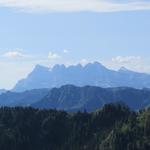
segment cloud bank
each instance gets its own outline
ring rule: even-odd
[[[9,58],[25,58],[29,57],[29,56],[18,51],[9,51],[2,55],[3,56]]]
[[[126,57],[122,56],[118,56],[113,58],[112,57],[112,61],[118,63],[136,63],[141,62],[142,58],[139,56],[124,56]]]
[[[31,58],[31,55],[25,53],[23,49],[21,49],[15,48],[17,49],[5,51],[0,53],[0,61],[2,58],[11,59],[15,59],[13,60],[17,59],[20,59]]]
[[[122,2],[118,0],[0,0],[0,6],[3,7],[8,7],[17,8],[20,10],[30,12],[110,12],[127,11],[146,10],[150,10],[150,2],[146,0],[127,0],[126,2]]]
[[[50,60],[54,60],[59,58],[62,57],[57,54],[50,51],[48,55],[48,59]]]

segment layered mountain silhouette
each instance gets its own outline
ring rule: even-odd
[[[49,88],[60,87],[67,84],[70,84],[78,86],[84,86],[88,85],[92,86],[109,87],[117,87],[124,86],[136,88],[143,88],[145,87],[150,88],[150,75],[145,73],[140,73],[129,70],[125,68],[124,67],[117,71],[111,70],[107,68],[101,64],[97,62],[93,63],[90,63],[85,66],[80,65],[66,67],[65,65],[56,65],[51,69],[38,65],[35,68],[28,76],[27,78],[22,80],[17,83],[13,90],[14,91],[23,91],[27,90],[45,88]]]
[[[142,109],[146,107],[150,106],[150,89],[146,88],[142,89],[137,89],[126,87],[108,88],[104,88],[93,86],[88,86],[80,87],[72,85],[66,85],[59,88],[45,89],[38,89],[22,92],[11,92],[9,91],[4,93],[0,95],[0,106],[29,106],[42,109],[54,109],[70,111],[77,111],[81,110],[82,111],[86,109],[88,111],[93,111],[97,109],[102,107],[104,105],[110,103],[121,103],[127,105],[131,108],[135,110]]]
[[[49,108],[61,110],[74,111],[82,110],[93,111],[97,109],[102,107],[104,105],[110,103],[122,103],[129,106],[131,108],[135,110],[142,109],[150,105],[150,90],[148,89],[137,89],[125,87],[115,88],[103,88],[91,86],[79,87],[71,85],[65,85],[67,86],[63,86],[60,88],[55,88],[51,89],[47,95],[40,101],[32,105],[33,107],[40,108],[48,109]]]
[[[0,89],[0,94],[5,93],[7,91],[4,89]]]
[[[19,93],[15,92],[8,91],[6,92],[1,94],[0,97],[0,106],[11,106],[9,107],[18,106],[29,106],[33,103],[40,101],[42,98],[48,94],[49,89],[37,89],[33,90],[27,91],[21,93],[20,91]]]

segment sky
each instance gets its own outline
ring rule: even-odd
[[[0,79],[0,89],[3,88],[10,89],[15,85],[17,81],[25,77],[32,71],[36,64],[52,67],[55,64],[61,64],[70,65],[80,63],[84,65],[89,62],[98,61],[100,62],[109,68],[116,70],[123,66],[134,71],[150,73],[150,18],[150,0],[128,0],[124,1],[114,0],[41,0],[0,0],[0,68],[1,72]]]

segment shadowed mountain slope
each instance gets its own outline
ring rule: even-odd
[[[54,108],[62,110],[72,111],[83,110],[85,109],[89,111],[92,111],[103,106],[104,105],[110,103],[120,102],[125,104],[129,106],[131,108],[135,110],[147,107],[150,103],[150,90],[146,89],[141,89],[143,90],[125,87],[115,88],[103,88],[91,86],[79,87],[71,85],[65,85],[67,86],[63,86],[60,88],[55,88],[51,89],[47,95],[40,101],[32,105],[33,107],[42,108]]]

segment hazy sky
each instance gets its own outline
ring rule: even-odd
[[[41,0],[0,0],[0,68],[1,72],[0,81],[0,88],[12,88],[15,83],[20,79],[26,76],[33,68],[37,64],[43,64],[41,65],[51,66],[57,63],[63,63],[67,65],[72,64],[80,63],[84,64],[93,61],[98,61],[111,68],[117,69],[122,66],[141,72],[150,72],[150,4],[149,0],[129,0],[125,2],[119,3],[118,0]]]

